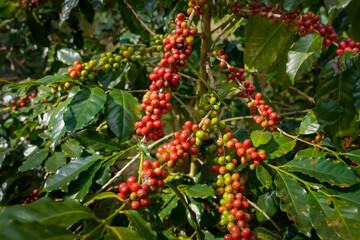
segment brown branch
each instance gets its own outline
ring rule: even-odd
[[[135,17],[145,28],[152,36],[156,36],[156,33],[151,30],[142,20],[135,10],[133,8],[127,1],[128,0],[123,0],[123,1],[125,4],[131,11],[134,15]]]
[[[265,211],[260,208],[253,202],[248,199],[247,198],[248,203],[257,210],[265,216],[265,218],[267,218],[273,225],[277,230],[277,231],[281,231],[281,228],[269,217]]]
[[[301,96],[305,98],[309,101],[311,105],[314,105],[315,103],[314,99],[306,94],[300,90],[294,87],[290,87],[287,89],[289,89]]]
[[[249,115],[251,116],[247,116],[235,117],[222,120],[223,122],[227,122],[235,120],[236,120],[252,119],[254,115]],[[290,112],[280,114],[280,116],[296,115],[297,114],[306,113],[310,111],[309,109],[305,109],[307,110],[302,110]]]
[[[205,67],[206,67],[206,71],[208,75],[210,82],[210,87],[214,89],[216,88],[215,84],[215,80],[210,66],[208,62]]]
[[[102,122],[101,122],[97,128],[96,127],[96,131],[98,131],[106,124],[106,120]]]
[[[173,97],[187,110],[190,116],[194,115],[193,114],[193,112],[184,102],[180,101],[182,100],[180,99],[175,95],[173,93]]]

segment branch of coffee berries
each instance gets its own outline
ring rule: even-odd
[[[338,55],[344,52],[349,51],[359,52],[360,42],[354,42],[350,37],[345,40],[338,43],[339,38],[332,25],[326,25],[320,22],[320,16],[309,11],[303,15],[300,15],[300,9],[296,9],[290,12],[281,9],[280,4],[276,4],[274,7],[269,3],[265,4],[261,2],[254,2],[254,1],[249,4],[249,9],[244,9],[241,3],[230,2],[228,6],[233,14],[238,17],[245,17],[244,13],[247,13],[247,17],[251,19],[255,15],[268,18],[272,24],[279,23],[281,19],[287,27],[292,27],[293,31],[299,32],[300,36],[305,36],[310,33],[318,33],[323,39],[322,49],[325,49],[332,44],[337,47],[336,54]],[[221,10],[223,6],[214,5],[213,11],[217,12]],[[221,0],[219,4],[224,4]]]
[[[251,113],[254,115],[258,112],[260,113],[260,116],[253,116],[253,119],[256,123],[261,124],[262,127],[267,128],[271,132],[275,130],[295,140],[298,140],[309,145],[322,149],[332,154],[339,160],[345,163],[339,156],[339,153],[335,152],[328,148],[319,144],[312,143],[290,134],[281,129],[277,126],[280,122],[280,116],[273,112],[273,110],[270,106],[266,105],[264,100],[261,100],[263,94],[259,93],[255,94],[256,88],[247,81],[246,81],[242,74],[237,73],[244,73],[244,70],[240,68],[235,75],[233,73],[236,68],[232,66],[226,61],[228,57],[224,54],[224,50],[220,49],[214,57],[220,61],[220,66],[224,68],[227,67],[230,73],[229,73],[228,77],[230,80],[234,79],[241,89],[246,91],[237,93],[238,97],[246,98],[250,99],[247,105],[251,110]]]

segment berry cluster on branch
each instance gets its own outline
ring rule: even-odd
[[[22,0],[22,4],[26,6],[28,2],[28,6],[29,10],[30,10],[46,3],[47,0]]]
[[[30,194],[28,198],[26,198],[24,202],[23,201],[22,205],[26,205],[35,201],[38,200],[39,196],[38,198],[39,191],[38,189],[34,189],[32,193]]]
[[[32,94],[28,96],[27,94],[24,95],[20,97],[17,101],[14,99],[13,98],[10,102],[12,106],[12,110],[15,111],[18,109],[18,105],[20,107],[24,107],[29,103],[33,100],[32,99],[36,97],[36,93],[30,93]]]

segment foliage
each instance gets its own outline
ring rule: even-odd
[[[272,0],[273,6],[247,1],[180,1],[74,0],[29,2],[0,0],[1,33],[0,50],[2,54],[1,62],[0,177],[0,239],[221,239],[229,232],[231,225],[223,213],[228,198],[223,196],[226,183],[220,168],[240,175],[239,181],[244,188],[243,201],[256,207],[243,207],[244,212],[251,215],[246,224],[259,239],[360,239],[360,196],[360,69],[358,47],[360,39],[357,15],[360,10],[360,2],[355,0],[340,1]],[[159,189],[149,188],[151,206],[135,211],[131,200],[123,198],[118,189],[130,176],[139,174],[139,183],[148,181],[146,160],[161,162],[161,170],[167,171],[167,178],[156,178]],[[158,81],[154,71],[170,53],[165,39],[180,28],[191,31],[180,45],[191,46],[188,55],[174,63],[179,70],[171,72],[171,80]],[[161,152],[177,131],[179,143],[187,142],[194,136],[192,147],[176,147],[189,155],[183,170],[164,158]],[[297,21],[309,11],[318,15],[327,30],[323,35],[320,28],[301,30],[307,20]],[[142,124],[145,115],[161,115],[164,126],[144,132]],[[158,92],[159,100],[156,107],[146,103],[151,94],[149,90]],[[243,156],[235,146],[235,137],[247,151]],[[161,93],[172,93],[164,97],[163,108],[158,107]],[[262,111],[255,101],[265,101],[268,107]],[[180,141],[183,129],[188,129],[189,135]],[[248,152],[251,148],[257,153],[255,158]],[[245,148],[247,139],[251,139],[252,144]],[[344,49],[339,41],[346,40]],[[291,13],[283,16],[283,9]],[[187,13],[183,19],[178,13]],[[191,120],[191,129],[185,126]],[[264,159],[259,160],[261,154],[266,154]],[[180,23],[176,28],[175,17]]]

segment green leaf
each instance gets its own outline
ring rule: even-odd
[[[301,123],[299,129],[299,133],[304,135],[308,135],[313,134],[319,131],[320,129],[320,125],[317,119],[315,114],[314,114],[313,110],[310,110],[310,112],[306,114]]]
[[[295,161],[295,159],[306,158],[315,158],[320,157],[325,158],[327,154],[326,152],[320,152],[317,148],[313,147],[309,147],[311,148],[308,148],[301,150],[297,152],[294,158]]]
[[[121,197],[120,199],[115,193],[111,192],[104,192],[97,194],[90,200],[84,204],[84,206],[88,206],[95,202],[96,201],[101,200],[114,198],[120,201],[121,201]]]
[[[219,95],[222,99],[226,98],[226,97],[231,91],[238,90],[239,88],[235,83],[225,82],[223,83],[219,83],[221,84],[216,85],[216,90]]]
[[[70,138],[72,139],[70,139],[61,145],[61,149],[64,153],[66,157],[74,158],[79,157],[80,157],[83,151],[83,147],[79,144],[79,142],[74,139]]]
[[[256,227],[252,233],[256,235],[258,239],[265,240],[278,240],[280,239],[278,235],[275,234],[269,230],[265,228],[261,227]]]
[[[101,167],[102,163],[101,161],[97,161],[92,165],[85,171],[79,174],[78,178],[70,183],[68,187],[68,192],[66,196],[67,197],[75,198],[80,200],[81,202],[88,193],[91,186],[93,182],[94,177]]]
[[[278,201],[276,200],[275,191],[271,191],[273,192],[268,192],[259,196],[258,201],[257,199],[257,204],[259,207],[260,208],[266,212],[269,217],[271,217],[277,212],[278,208]],[[257,219],[261,224],[269,220],[261,213],[262,212],[256,211],[256,217]]]
[[[60,75],[49,75],[37,80],[36,82],[37,82],[48,85],[51,84],[58,82],[63,82],[61,83],[68,82],[74,82],[80,85],[84,85],[82,83],[69,76],[69,75],[62,74]]]
[[[321,125],[329,126],[334,124],[341,118],[344,111],[344,106],[340,105],[335,101],[331,100],[326,100],[328,101],[320,101],[316,106],[314,110],[316,112],[318,121]]]
[[[22,223],[31,222],[38,222],[42,224],[55,224],[61,227],[67,227],[83,219],[89,219],[96,218],[92,211],[88,208],[82,205],[76,200],[72,199],[68,199],[62,202],[56,202],[50,198],[44,197],[30,204],[24,205],[15,205],[8,207],[4,209],[0,212],[0,225],[4,225],[10,222],[15,221]]]
[[[213,197],[215,196],[214,189],[206,184],[197,184],[190,187],[191,188],[186,189],[187,196],[198,198],[202,198]]]
[[[302,158],[293,160],[282,166],[282,168],[292,172],[300,172],[308,175],[317,179],[321,182],[326,182],[333,186],[334,185],[342,187],[348,187],[357,184],[358,180],[355,174],[351,168],[341,162],[336,162],[332,159],[321,158]]]
[[[130,222],[130,225],[137,229],[137,230],[142,237],[148,240],[155,240],[157,239],[157,235],[156,232],[151,229],[151,224],[144,220],[144,219],[138,211],[130,210],[128,210],[124,212],[127,216]]]
[[[43,161],[47,158],[48,154],[48,149],[46,148],[38,150],[37,151],[28,156],[21,166],[19,167],[19,171],[23,172],[37,167],[41,165]]]
[[[79,53],[73,49],[67,48],[62,48],[57,51],[57,56],[58,60],[66,64],[72,64],[76,61],[78,61],[82,62],[82,59]]]
[[[104,133],[89,129],[87,129],[74,133],[70,134],[79,141],[81,145],[88,149],[92,149],[96,151],[112,151],[119,150],[119,146],[113,141],[105,134]]]
[[[282,211],[286,212],[290,220],[294,221],[299,230],[304,234],[309,237],[311,236],[310,232],[312,227],[310,222],[309,215],[306,204],[306,190],[299,184],[297,180],[279,171],[275,179],[276,190],[276,194],[280,199],[280,207]]]
[[[358,165],[360,165],[360,149],[346,153],[344,154],[347,155],[350,159],[350,160],[357,164]]]
[[[260,165],[256,167],[256,175],[258,179],[261,183],[263,185],[268,189],[269,189],[272,184],[272,178],[271,176],[265,168]]]
[[[338,240],[343,239],[338,237],[335,231],[333,226],[329,225],[326,220],[329,216],[331,216],[334,211],[331,207],[326,204],[328,198],[321,193],[315,192],[310,190],[307,196],[307,203],[309,207],[309,214],[311,221],[312,225],[321,239],[331,239]]]
[[[109,226],[107,229],[107,234],[105,235],[105,239],[113,240],[114,239],[124,240],[135,239],[144,240],[146,239],[142,237],[141,234],[133,230],[129,229],[125,227],[117,227]]]
[[[354,102],[354,106],[358,114],[359,118],[357,120],[358,123],[360,120],[360,80],[357,80],[354,88],[353,95]]]
[[[301,3],[305,1],[306,0],[284,0],[284,6],[285,10],[289,12],[297,8]]]
[[[141,111],[139,102],[129,93],[116,89],[112,89],[109,94],[108,100],[106,103],[106,112],[105,110],[107,124],[112,132],[118,137],[120,142],[126,140],[133,134],[136,121],[140,120],[141,116]]]
[[[309,72],[312,68],[312,63],[320,56],[322,49],[322,39],[320,35],[316,34],[309,34],[304,37],[300,38],[300,40],[294,44],[293,48],[289,51],[288,56],[288,61],[286,65],[287,69],[286,72],[294,85],[295,80],[298,80],[301,73]]]
[[[62,9],[62,10],[60,14],[60,26],[69,18],[71,10],[77,6],[79,1],[80,0],[66,0],[63,2]]]
[[[165,195],[166,199],[162,207],[160,212],[158,214],[161,220],[163,221],[165,217],[171,214],[172,210],[178,206],[178,198],[174,195]]]
[[[48,159],[45,164],[45,167],[48,172],[54,172],[62,166],[66,164],[66,158],[64,153],[62,152],[54,152]]]
[[[68,108],[63,117],[66,126],[69,131],[77,130],[82,127],[93,119],[98,112],[102,109],[104,105],[106,100],[106,96],[103,90],[97,87],[91,89],[87,88],[83,88],[80,92],[79,91],[68,106]]]
[[[334,213],[331,217],[327,218],[328,225],[334,226],[335,230],[338,234],[337,234],[340,238],[345,239],[350,239],[354,240],[359,239],[359,232],[360,226],[359,222],[360,216],[359,209],[356,207],[338,200],[333,199],[334,209]]]
[[[250,19],[246,25],[245,30],[245,35],[246,39],[245,43],[246,47],[244,53],[244,63],[250,68],[254,68],[260,71],[261,70],[267,67],[274,62],[275,62],[278,57],[279,51],[284,46],[286,46],[289,41],[292,41],[292,34],[289,28],[286,27],[283,21],[278,24],[272,24],[265,18],[261,18],[257,15]]]
[[[254,146],[254,147],[258,147],[260,145],[268,143],[272,138],[272,137],[271,133],[266,131],[266,132],[258,130],[251,132],[251,140]]]
[[[52,240],[73,239],[76,237],[71,232],[54,224],[50,225],[48,224],[44,225],[36,222],[28,222],[24,223],[12,222],[9,224],[7,224],[0,227],[0,239],[13,240],[25,239],[30,240]]]
[[[341,139],[346,136],[350,136],[349,142],[353,141],[357,138],[355,129],[360,129],[360,123],[355,121],[360,117],[356,114],[356,110],[354,106],[354,101],[353,94],[355,87],[356,82],[360,77],[360,72],[356,65],[341,73],[334,76],[334,69],[333,67],[334,61],[329,61],[325,66],[319,76],[321,80],[316,88],[316,93],[314,97],[316,102],[327,99],[334,100],[336,101],[344,107],[344,110],[341,118],[333,125],[324,129],[330,135],[332,140],[336,145],[341,146],[342,144]]]
[[[360,207],[360,191],[358,190],[354,192],[348,192],[343,194],[337,195],[337,197],[352,205],[357,206],[359,209]]]
[[[99,157],[97,156],[89,156],[85,157],[79,157],[71,161],[69,164],[62,167],[56,172],[54,176],[50,177],[46,180],[45,185],[43,190],[46,191],[50,191],[58,189],[65,185],[69,182],[78,178],[79,174],[84,171],[85,171],[93,164],[97,161]]]
[[[277,158],[284,155],[289,152],[294,148],[296,144],[296,140],[293,139],[283,135],[279,135],[279,133],[275,133],[273,138],[265,145],[260,145],[259,148],[264,149],[268,157],[269,155],[272,159]]]
[[[67,109],[68,104],[70,104],[70,103],[74,97],[77,91],[77,90],[73,89],[69,94],[69,95],[65,101],[59,103],[58,105],[51,114],[49,124],[49,129],[51,133],[51,137],[52,143],[51,141],[50,147],[54,148],[56,145],[64,135],[66,132],[65,123],[63,119],[63,116]]]

